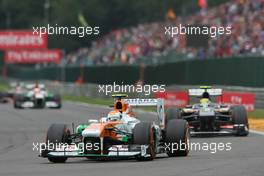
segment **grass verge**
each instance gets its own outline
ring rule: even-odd
[[[9,87],[8,85],[2,82],[0,82],[0,91],[7,91]]]
[[[251,112],[248,113],[248,114],[250,118],[259,119],[264,119],[264,109],[256,109],[255,111]]]
[[[65,100],[75,102],[80,102],[84,103],[91,104],[99,105],[108,106],[113,104],[113,99],[106,99],[96,98],[86,97],[76,96],[68,95],[64,95],[63,98]]]

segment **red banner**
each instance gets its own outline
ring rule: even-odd
[[[222,97],[221,97],[218,98],[218,102],[221,103],[233,105],[244,105],[248,112],[249,111],[254,111],[254,102],[255,94],[251,93],[243,92],[228,92],[224,91]]]
[[[0,50],[19,49],[40,49],[47,48],[47,34],[45,34],[40,37],[39,35],[35,34],[33,34],[33,32],[29,30],[27,31],[22,31],[16,30],[18,31],[0,31]]]
[[[168,91],[164,92],[157,92],[155,95],[156,98],[164,98],[165,100],[165,106],[172,106],[179,107],[183,107],[187,105],[189,100],[188,93],[185,91]]]
[[[28,64],[29,63],[36,63],[53,62],[58,63],[61,61],[62,55],[61,50],[57,49],[53,49],[55,50],[14,50],[6,51],[5,54],[4,59],[5,63],[9,64],[18,63]]]

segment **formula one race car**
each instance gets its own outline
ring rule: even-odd
[[[245,107],[241,105],[233,105],[233,106],[222,104],[213,103],[211,99],[213,95],[214,96],[222,96],[222,89],[213,89],[209,86],[201,86],[200,89],[189,89],[189,96],[195,96],[201,99],[199,104],[188,105],[184,108],[180,109],[176,108],[172,108],[168,109],[167,114],[178,119],[184,119],[188,121],[190,128],[190,135],[203,135],[208,134],[206,135],[221,134],[231,134],[239,136],[247,136],[249,132],[249,126],[248,122],[247,113]]]
[[[122,99],[126,97],[126,95],[115,95],[116,100],[114,104],[114,109],[108,113],[108,115],[97,120],[91,120],[86,124],[78,124],[72,135],[69,128],[64,124],[53,124],[49,127],[45,145],[42,146],[40,157],[47,157],[50,162],[58,163],[66,161],[68,157],[84,157],[92,159],[109,158],[135,158],[138,160],[153,160],[157,154],[166,153],[169,157],[180,156],[186,156],[188,153],[189,136],[188,125],[186,121],[181,119],[175,119],[165,120],[164,107],[164,101],[161,99]],[[137,118],[131,108],[136,106],[157,106],[158,125],[152,122],[142,122]]]
[[[61,99],[60,95],[56,95],[46,90],[44,85],[42,84],[34,84],[36,85],[28,84],[30,85],[26,85],[26,90],[22,91],[17,91],[14,95],[14,99],[13,97],[14,103],[14,108],[46,108],[44,107],[51,108],[61,108]]]

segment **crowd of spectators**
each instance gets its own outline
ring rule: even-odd
[[[226,57],[250,55],[264,56],[264,0],[232,0],[211,9],[204,9],[192,15],[185,17],[179,17],[177,16],[175,20],[168,20],[165,22],[158,22],[146,24],[140,24],[134,27],[116,30],[115,30],[93,42],[90,48],[82,48],[75,52],[66,55],[64,63],[69,65],[78,63],[79,64],[93,65],[112,64],[118,63],[125,64],[130,64],[137,63],[138,59],[141,58],[150,59],[165,55],[172,52],[185,55],[188,58],[198,58],[202,59],[211,58],[222,58]],[[198,24],[210,26],[232,26],[232,33],[229,35],[219,35],[215,37],[209,37],[208,47],[201,47],[195,48],[187,47],[186,42],[186,37],[183,35],[178,35],[171,37],[164,34],[164,26],[169,24],[174,25],[181,24]]]

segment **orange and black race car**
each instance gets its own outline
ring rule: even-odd
[[[189,130],[187,122],[181,119],[174,119],[170,117],[170,120],[166,120],[164,109],[164,103],[163,99],[125,99],[128,96],[121,94],[112,96],[116,99],[114,105],[113,110],[108,113],[106,117],[101,117],[100,120],[89,120],[89,123],[77,125],[72,134],[66,124],[52,124],[48,129],[46,141],[42,146],[40,157],[47,157],[50,161],[55,163],[64,162],[70,157],[82,157],[98,159],[99,158],[122,157],[129,158],[133,157],[139,160],[153,160],[158,154],[167,153],[169,157],[180,156],[187,156],[189,151],[188,149],[189,139]],[[137,106],[156,106],[157,110],[158,123],[153,122],[141,122],[132,110],[132,108]],[[139,117],[142,119],[145,117]]]

